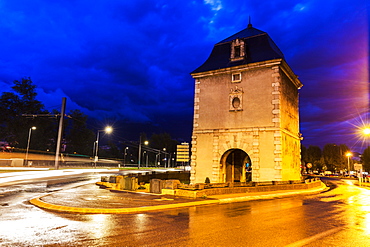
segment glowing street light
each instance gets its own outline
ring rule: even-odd
[[[348,160],[348,174],[349,176],[350,166],[350,158],[352,155],[352,153],[351,152],[347,152],[345,155],[347,156]]]
[[[366,127],[362,129],[362,131],[363,135],[368,136],[370,136],[370,127]]]
[[[33,126],[29,129],[28,141],[27,144],[26,155],[25,162],[28,167],[27,161],[28,163],[28,155],[30,143],[31,135],[32,130],[36,130],[36,128],[37,127]]]
[[[94,147],[95,145],[95,160],[94,158],[95,167],[96,169],[96,164],[98,161],[98,151],[99,143],[98,145],[99,141],[99,133],[104,131],[105,132],[108,134],[110,134],[113,130],[114,129],[110,126],[108,126],[103,130],[98,130],[97,133],[97,137]]]

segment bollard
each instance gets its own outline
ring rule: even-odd
[[[163,187],[164,181],[159,179],[151,179],[150,182],[150,193],[160,194],[162,193],[162,189]]]

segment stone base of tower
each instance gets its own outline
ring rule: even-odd
[[[281,181],[300,180],[300,142],[298,137],[294,137],[276,128],[271,128],[262,127],[258,128],[237,129],[227,131],[223,130],[195,131],[193,134],[192,146],[191,177],[191,184],[204,183],[208,176],[211,183],[242,182]]]

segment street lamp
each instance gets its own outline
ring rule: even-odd
[[[141,136],[140,134],[139,142],[139,146],[138,161],[138,169],[140,169],[141,159]],[[149,143],[148,141],[144,141],[144,145],[148,145]]]
[[[156,154],[155,167],[160,167],[160,151],[159,149],[158,154]]]
[[[146,167],[148,167],[148,157],[149,153],[146,153]]]
[[[148,167],[148,153],[149,152],[145,151],[143,153],[143,158],[146,157],[146,167]],[[145,155],[146,155],[146,156],[145,157]]]
[[[30,143],[31,135],[32,130],[36,130],[36,128],[37,127],[33,126],[29,129],[28,141],[27,144],[26,155],[25,162],[28,167],[27,160],[28,162],[28,155]]]
[[[108,134],[110,134],[113,130],[113,128],[109,126],[108,126],[103,130],[98,130],[97,133],[97,137],[94,147],[95,145],[95,157],[94,161],[95,167],[96,169],[96,165],[98,161],[98,155],[99,139],[99,133],[104,131],[105,132]]]
[[[345,155],[347,156],[348,160],[348,174],[349,176],[350,166],[350,158],[352,155],[352,153],[351,152],[347,152]]]
[[[128,147],[126,147],[124,151],[124,167],[126,164],[126,159]]]

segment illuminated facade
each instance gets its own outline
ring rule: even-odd
[[[266,32],[253,28],[250,23],[247,28],[216,44],[205,63],[191,73],[195,81],[194,116],[192,141],[191,172],[191,183],[203,183],[207,177],[214,183],[220,182],[273,181],[300,180],[300,142],[298,100],[298,90],[302,85],[285,61],[282,53]]]

